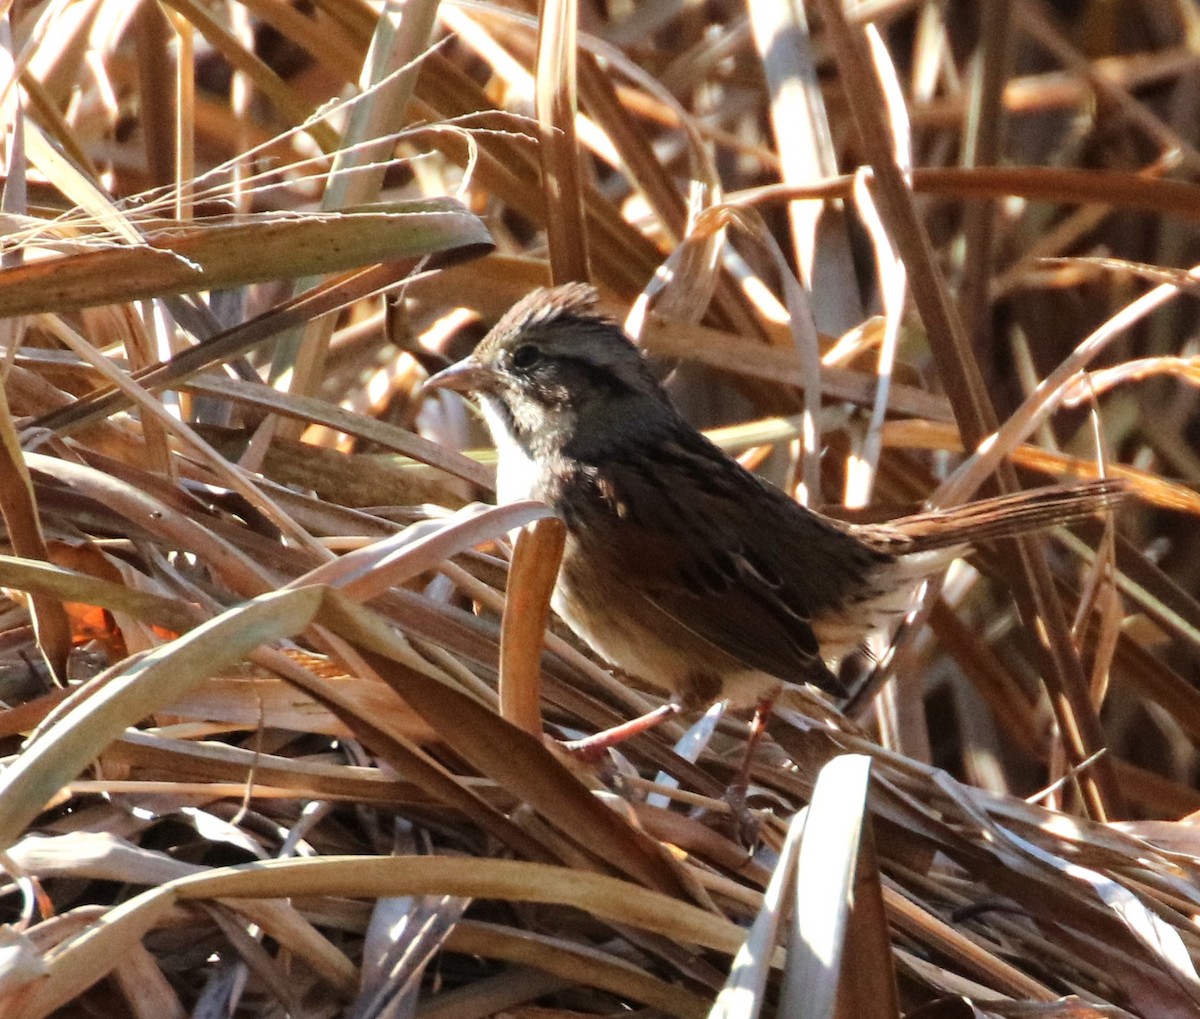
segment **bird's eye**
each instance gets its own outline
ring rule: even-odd
[[[517,348],[511,356],[510,362],[512,367],[518,369],[527,369],[532,367],[541,359],[541,354],[538,348],[532,344],[526,344]]]

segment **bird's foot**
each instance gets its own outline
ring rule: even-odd
[[[766,731],[766,725],[773,710],[778,691],[774,690],[768,696],[761,698],[756,707],[739,767],[725,792],[725,799],[731,810],[731,824],[733,837],[748,849],[752,849],[758,841],[760,823],[748,804],[748,798],[752,765],[755,754]]]
[[[750,808],[748,800],[749,788],[744,780],[735,779],[726,789],[724,798],[730,809],[729,820],[730,833],[737,843],[749,851],[753,851],[759,840],[761,824],[755,812]]]

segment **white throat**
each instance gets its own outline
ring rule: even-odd
[[[541,470],[511,435],[504,413],[495,405],[492,397],[484,396],[480,401],[481,410],[488,426],[498,453],[497,476],[497,504],[504,504],[536,497],[536,492]]]

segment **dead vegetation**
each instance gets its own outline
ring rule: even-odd
[[[3,7],[4,244],[0,258],[0,472],[7,545],[0,559],[0,831],[5,873],[2,1015],[529,1016],[1181,1017],[1200,1014],[1200,835],[1196,829],[1200,638],[1195,284],[1200,210],[1200,10],[1192,0],[835,3],[553,3],[532,12],[485,3],[96,1]],[[541,506],[488,507],[491,470],[478,423],[454,396],[421,397],[419,382],[533,285],[585,276],[674,373],[672,387],[687,414],[778,484],[851,515],[882,517],[988,490],[1106,474],[1125,476],[1137,496],[1112,519],[984,553],[951,574],[898,645],[889,682],[849,720],[799,693],[777,716],[752,778],[762,845],[751,858],[733,836],[723,793],[746,736],[745,720],[716,717],[639,738],[600,773],[568,765],[541,738],[597,731],[654,704],[543,619],[557,532]],[[524,528],[510,569],[506,534]]]

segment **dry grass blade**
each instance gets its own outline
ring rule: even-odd
[[[432,801],[457,812],[505,846],[529,859],[545,860],[551,855],[538,841],[525,833],[484,799],[482,795],[432,758],[402,732],[391,712],[377,717],[377,705],[347,691],[333,689],[280,654],[260,651],[254,656],[257,662],[285,677],[290,684],[305,692],[335,715],[355,737],[372,748],[381,760],[406,777]]]
[[[1200,201],[1196,76],[1200,21],[1193,4],[860,2],[531,4],[96,2],[4,5],[0,28],[0,346],[5,532],[0,553],[0,831],[9,881],[0,888],[0,1011],[6,1015],[391,1014],[754,1015],[1182,1018],[1200,1010],[1200,692],[1200,603],[1197,313]],[[603,311],[635,332],[683,415],[792,496],[820,498],[837,518],[877,522],[966,498],[995,477],[1006,490],[1106,476],[1131,490],[1117,513],[1052,529],[1032,553],[988,545],[948,572],[932,609],[878,676],[897,680],[848,719],[807,690],[787,690],[751,763],[744,811],[723,795],[745,754],[746,719],[723,704],[634,737],[598,766],[561,756],[551,738],[590,735],[658,707],[658,694],[594,657],[549,609],[563,529],[539,503],[489,507],[497,459],[470,405],[422,391],[427,376],[463,356],[506,309],[536,286],[586,276],[599,287]],[[851,684],[873,664],[854,655],[834,665]],[[779,924],[798,910],[804,936],[780,937]],[[795,996],[787,974],[815,969]]]
[[[400,130],[419,68],[419,59],[432,31],[437,4],[432,2],[399,4],[392,1],[381,10],[360,79],[363,94],[354,101],[320,206],[324,212],[348,211],[360,204],[377,200],[384,178],[392,137]],[[275,352],[273,374],[295,373],[289,391],[309,396],[320,386],[334,324],[325,318],[309,322],[296,343],[282,342]],[[299,279],[296,288],[305,289],[316,280]],[[294,428],[291,437],[298,437],[300,431]]]
[[[337,134],[323,121],[310,121],[311,108],[262,61],[240,44],[239,40],[202,7],[189,0],[169,0],[168,5],[205,37],[208,42],[219,49],[232,66],[248,76],[259,90],[273,102],[281,112],[295,124],[303,124],[306,131],[326,151],[336,150],[338,143]]]
[[[936,265],[928,233],[918,217],[900,167],[885,143],[892,136],[882,116],[887,106],[882,87],[871,68],[864,36],[849,26],[841,9],[826,0],[820,3],[838,48],[849,100],[878,183],[877,199],[912,284],[913,295],[924,322],[966,446],[973,449],[996,427],[996,413],[943,278]],[[1026,618],[1045,633],[1044,681],[1048,685],[1068,760],[1074,766],[1101,753],[1103,738],[1100,723],[1087,693],[1082,667],[1069,638],[1065,614],[1054,592],[1041,553],[1033,543],[1019,539],[1023,585],[1018,591]],[[1108,762],[1101,756],[1098,764],[1081,775],[1080,784],[1091,813],[1105,818],[1119,794]],[[1000,462],[997,472],[1005,488],[1014,487],[1012,474]]]
[[[1111,368],[1088,372],[1070,384],[1062,397],[1062,404],[1067,407],[1073,407],[1116,386],[1145,380],[1159,376],[1176,377],[1192,385],[1200,385],[1200,360],[1194,357],[1157,357],[1139,359]]]
[[[583,195],[575,126],[578,105],[576,61],[577,7],[575,0],[548,0],[542,6],[538,38],[535,83],[535,104],[541,129],[539,152],[545,203],[545,224],[553,279],[558,283],[590,279]]]
[[[0,395],[0,479],[0,508],[12,547],[23,558],[39,561],[47,560],[47,550],[29,472],[22,454],[7,399]],[[40,648],[54,681],[61,683],[65,678],[71,639],[70,627],[62,601],[50,596],[44,590],[33,592],[30,609]]]
[[[966,443],[973,445],[987,434],[995,418],[961,324],[951,304],[945,281],[937,270],[928,233],[920,221],[892,147],[892,134],[884,117],[888,106],[882,86],[876,77],[864,36],[849,25],[841,8],[828,0],[820,0],[818,6],[825,18],[839,56],[849,100],[858,123],[860,137],[878,181],[876,198],[911,280],[914,295]]]
[[[830,175],[836,171],[836,158],[811,51],[812,42],[803,5],[798,2],[751,6],[749,13],[756,43],[772,95],[770,111],[785,182],[799,182]],[[808,203],[792,205],[789,209],[796,257],[805,285],[812,291],[814,278],[817,228],[823,207]]]
[[[557,575],[566,536],[563,524],[556,517],[533,522],[522,530],[515,542],[501,632],[500,663],[498,690],[501,716],[513,724],[537,736],[542,731],[539,674],[544,641],[543,635],[549,619],[551,595]]]
[[[497,534],[551,516],[545,505],[529,501],[500,507],[471,505],[445,520],[430,520],[413,525],[397,535],[385,538],[326,563],[296,579],[292,585],[325,584],[341,588],[349,597],[365,601],[403,583],[416,575],[434,568],[443,560],[468,549]]]
[[[618,995],[628,995],[634,1000],[681,1019],[700,1019],[707,1014],[707,999],[678,986],[669,984],[614,956],[529,932],[518,932],[495,925],[468,922],[457,927],[446,940],[447,950],[529,966],[560,977],[569,984],[602,989]]]
[[[31,478],[22,457],[17,429],[6,393],[0,393],[0,502],[0,508],[12,547],[19,555],[36,560],[47,560],[48,554]],[[29,608],[38,646],[53,681],[61,686],[65,680],[71,642],[71,629],[64,604],[42,592],[31,595]],[[27,211],[27,168],[24,145],[17,142],[7,154],[8,173],[2,200],[4,212],[23,216]],[[5,321],[1,333],[7,345],[19,344],[24,334],[23,323]],[[25,119],[18,104],[10,100],[6,105],[6,116],[12,116],[14,131],[24,134]],[[11,58],[12,37],[10,25],[6,22],[0,35],[5,51],[6,65]],[[7,267],[19,266],[24,254],[18,250],[5,252],[2,263]]]
[[[339,860],[279,860],[177,879],[138,896],[111,913],[103,926],[94,927],[59,947],[48,973],[31,988],[8,988],[8,1002],[19,1001],[29,1019],[40,1019],[108,973],[178,903],[196,899],[253,899],[266,897],[381,896],[447,893],[463,896],[572,906],[613,922],[627,924],[728,953],[741,941],[737,927],[702,910],[607,877],[516,861],[433,858],[343,858]]]
[[[882,1019],[894,1019],[901,1014],[896,968],[891,951],[890,915],[885,909],[885,897],[873,831],[868,829],[863,832],[855,878],[854,899],[847,939],[847,951],[842,966],[857,977],[853,980],[843,979],[839,988],[839,1008],[851,1014]]]
[[[729,977],[709,1014],[710,1019],[752,1019],[759,1014],[770,974],[772,959],[784,925],[794,917],[796,884],[795,875],[796,863],[808,816],[807,807],[792,818],[769,884],[763,895],[762,905],[730,969]]]
[[[835,1014],[841,986],[841,970],[847,951],[845,940],[857,899],[855,889],[871,761],[867,758],[847,754],[828,763],[818,776],[796,860],[795,889],[791,915],[790,948],[780,1006],[788,1014],[813,1019],[827,1019]],[[877,998],[870,1003],[877,1016],[898,1015],[895,1006]],[[860,944],[854,955],[866,947]]]
[[[19,838],[26,825],[61,788],[91,762],[121,731],[205,680],[213,670],[236,661],[263,642],[296,632],[312,618],[319,604],[320,590],[309,589],[264,597],[199,626],[172,644],[97,679],[95,692],[33,742],[0,777],[0,845],[8,847]]]
[[[442,895],[389,897],[380,899],[375,903],[367,933],[361,989],[351,1009],[354,1015],[363,1019],[388,1016],[413,1007],[418,995],[420,980],[430,961],[442,948],[459,923],[462,913],[472,903],[469,898]]]
[[[0,314],[8,316],[51,311],[58,313],[85,307],[223,287],[323,271],[334,272],[375,262],[422,256],[490,242],[490,237],[476,218],[442,200],[429,209],[364,210],[318,217],[284,218],[252,224],[208,224],[149,233],[137,247],[114,247],[52,257],[0,272]]]
[[[224,378],[201,375],[186,383],[188,391],[222,396],[256,409],[267,410],[360,437],[378,446],[392,450],[416,461],[422,462],[482,487],[492,487],[492,472],[486,467],[425,439],[419,435],[384,422],[350,413],[321,400],[279,393],[271,388]]]
[[[72,570],[24,558],[0,555],[0,584],[15,589],[53,597],[61,601],[73,601],[101,607],[180,633],[201,622],[203,617],[192,605],[179,600],[136,589]]]
[[[241,324],[212,335],[161,364],[143,369],[133,374],[132,379],[151,392],[165,388],[196,373],[226,361],[232,361],[285,329],[319,315],[332,313],[347,305],[393,286],[412,269],[412,262],[386,263],[346,274],[316,287]],[[32,423],[35,428],[64,431],[101,420],[126,405],[121,394],[106,389],[44,414]]]
[[[351,604],[331,595],[321,612],[324,622],[357,645],[365,661],[457,749],[460,754],[474,766],[546,816],[566,834],[586,838],[586,849],[615,869],[660,890],[679,896],[704,898],[702,894],[670,860],[669,855],[624,822],[621,817],[592,796],[541,741],[507,723],[471,699],[418,670],[401,664],[408,654],[380,622],[352,608]]]

